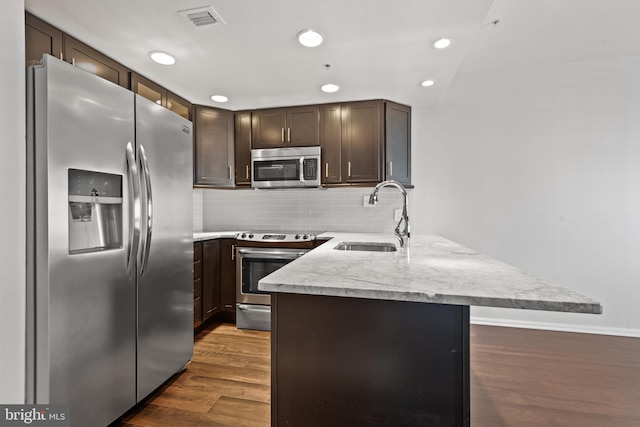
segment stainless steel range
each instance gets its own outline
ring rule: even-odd
[[[236,234],[237,303],[236,320],[238,329],[246,329],[269,330],[271,325],[270,312],[271,298],[269,293],[258,290],[258,281],[269,274],[305,254],[315,246],[316,233],[300,232],[251,232],[247,231]]]

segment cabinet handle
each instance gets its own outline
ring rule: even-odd
[[[325,164],[325,177],[328,178],[329,172],[329,164],[327,161]]]
[[[284,135],[284,128],[281,128],[281,142],[283,143],[285,142]]]
[[[231,260],[234,261],[235,259],[235,245],[231,245]]]
[[[71,63],[74,67],[75,65],[75,58],[73,57],[72,56]]]
[[[287,128],[287,142],[291,142],[291,128]]]
[[[228,174],[227,178],[230,179],[231,179],[231,176],[232,168],[229,164],[228,166]]]
[[[246,168],[246,178],[248,181],[249,177],[249,166],[247,163]]]
[[[389,176],[393,176],[393,163],[391,160],[389,163]]]
[[[348,174],[347,174],[350,178],[351,174],[351,163],[349,160],[348,165]]]

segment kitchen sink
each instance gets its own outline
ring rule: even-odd
[[[397,250],[395,245],[391,243],[375,242],[342,242],[333,248],[337,250],[352,251],[362,251],[385,252],[392,252]]]

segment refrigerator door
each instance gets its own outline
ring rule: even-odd
[[[29,190],[29,217],[33,219],[34,237],[27,245],[35,270],[30,291],[35,297],[29,310],[36,320],[29,352],[35,357],[30,376],[35,383],[27,385],[34,403],[69,405],[71,426],[107,425],[135,404],[135,352],[135,275],[127,273],[130,230],[129,212],[131,208],[125,146],[134,139],[133,93],[53,57],[46,56],[42,67],[31,68],[33,87],[28,92],[34,96],[28,100],[34,125],[30,133],[30,155],[33,188]]]
[[[137,400],[141,400],[187,364],[193,354],[193,308],[192,177],[192,122],[136,94],[136,137],[142,186],[142,226],[141,253],[138,269],[138,330],[137,363],[138,369]]]

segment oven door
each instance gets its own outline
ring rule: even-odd
[[[308,252],[310,250],[304,249],[255,248],[247,247],[236,247],[237,289],[237,303],[242,304],[248,304],[271,305],[270,293],[258,290],[258,281],[264,277]]]

